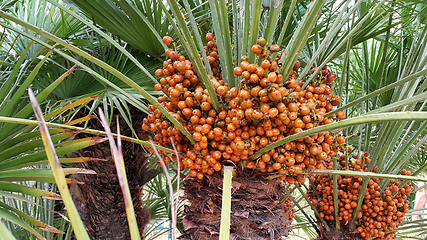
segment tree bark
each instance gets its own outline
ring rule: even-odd
[[[129,230],[122,193],[117,176],[114,160],[112,159],[110,147],[108,141],[82,150],[78,154],[83,157],[91,157],[104,159],[107,161],[93,161],[80,164],[81,167],[93,170],[98,174],[94,175],[78,175],[78,180],[84,183],[83,185],[72,185],[72,189],[73,198],[86,227],[91,239],[102,240],[130,239],[130,235]],[[150,180],[158,174],[156,171],[147,169],[147,159],[144,155],[144,148],[138,144],[122,141],[122,147],[126,169],[126,172],[133,201],[134,208],[140,233],[142,237],[146,225],[148,224],[150,217],[148,209],[142,207],[142,187]],[[140,123],[134,116],[138,117],[141,113],[132,114],[135,125],[134,129],[138,132],[140,138],[146,138],[147,133],[141,132],[141,128],[136,125]],[[131,136],[130,129],[124,121],[120,119],[121,135]],[[90,128],[95,129],[104,130],[98,120],[92,120]],[[111,125],[112,132],[117,132],[115,120]]]
[[[287,228],[293,218],[292,211],[287,211],[292,204],[291,200],[283,202],[284,196],[284,187],[279,179],[271,180],[256,179],[245,172],[236,177],[233,177],[232,188],[232,203],[230,239],[237,240],[243,240],[280,239],[281,236],[288,236]],[[185,216],[183,222],[184,232],[180,238],[182,240],[218,239],[220,226],[222,197],[222,176],[216,172],[213,176],[206,175],[202,180],[196,179],[186,179],[184,183],[185,189],[184,197],[189,201],[190,205],[185,206],[184,213]]]

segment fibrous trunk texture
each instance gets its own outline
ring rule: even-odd
[[[288,213],[289,204],[283,202],[284,196],[284,188],[280,180],[263,180],[254,178],[248,175],[240,174],[236,177],[233,177],[232,183],[231,230],[230,239],[235,240],[243,240],[280,239],[281,236],[288,236],[287,228],[290,224],[289,217],[292,216],[292,212]],[[201,180],[194,178],[185,180],[184,185],[184,197],[189,201],[189,205],[185,206],[184,213],[185,216],[183,222],[184,232],[180,238],[181,240],[218,239],[220,226],[221,213],[223,177],[219,174],[215,174],[211,176],[207,175]]]
[[[72,191],[73,197],[91,239],[101,240],[130,239],[130,235],[128,225],[123,198],[123,194],[118,181],[114,160],[112,159],[110,147],[108,141],[82,150],[78,154],[83,157],[91,157],[103,159],[107,161],[94,161],[83,163],[79,167],[93,170],[98,174],[94,175],[80,175],[78,180],[84,183],[83,185],[72,185]],[[128,181],[140,234],[142,235],[150,217],[148,209],[142,207],[142,186],[157,174],[146,168],[147,159],[144,155],[144,148],[138,144],[122,141],[122,147]],[[131,136],[130,130],[127,124],[122,120],[120,120],[120,131],[122,135]],[[95,129],[104,130],[98,120],[91,120],[90,128]],[[116,126],[115,115],[110,126],[113,132],[117,132]],[[137,134],[143,138],[144,133],[142,132]],[[135,126],[138,122],[137,119],[134,119]],[[138,112],[131,116],[138,116]],[[134,129],[140,129],[136,125]]]
[[[334,226],[329,226],[330,230],[331,231],[324,231],[324,229],[321,229],[321,237],[320,237],[314,240],[364,240],[357,231],[350,231],[348,223],[347,225],[341,225],[339,230]]]

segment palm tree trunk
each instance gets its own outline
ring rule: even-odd
[[[293,218],[292,211],[287,211],[292,204],[290,198],[284,202],[284,186],[280,180],[268,180],[258,179],[249,175],[248,171],[238,173],[238,177],[233,177],[232,188],[232,193],[231,232],[230,239],[236,240],[240,240],[282,239],[279,237],[288,235],[287,227],[289,226]],[[220,226],[221,214],[222,192],[222,176],[217,173],[211,176],[207,175],[201,180],[194,178],[186,179],[184,183],[185,191],[184,197],[191,203],[185,207],[184,212],[185,216],[183,222],[184,232],[180,239],[185,240],[218,239]]]
[[[84,182],[84,185],[72,185],[73,198],[78,208],[91,239],[102,240],[130,239],[130,236],[122,193],[119,183],[114,162],[111,156],[111,151],[107,141],[79,152],[79,155],[83,157],[92,157],[104,159],[108,161],[95,161],[83,163],[80,167],[82,167],[96,171],[96,175],[79,176],[79,181]],[[126,168],[126,172],[133,201],[134,208],[140,232],[142,237],[145,226],[148,224],[150,217],[148,209],[142,207],[142,189],[143,185],[157,175],[157,172],[146,169],[147,159],[144,155],[144,149],[140,145],[127,142],[122,142],[123,154]],[[130,129],[124,121],[120,120],[121,131],[122,135],[131,136]],[[92,122],[90,128],[95,129],[104,130],[98,120]],[[113,132],[116,132],[116,124],[114,120],[111,126]],[[144,138],[145,132],[138,132],[140,138]],[[137,112],[131,116],[140,117],[141,113]],[[138,125],[138,119],[133,118],[133,122]],[[136,130],[141,128],[135,127]]]

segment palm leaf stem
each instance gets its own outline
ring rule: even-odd
[[[427,92],[422,93],[417,95],[398,102],[393,103],[383,107],[378,108],[369,112],[369,114],[374,114],[378,113],[391,111],[399,108],[403,106],[409,105],[415,103],[423,101],[427,99]]]
[[[273,41],[274,33],[276,29],[277,24],[283,5],[284,1],[282,0],[272,0],[270,3],[270,8],[267,21],[264,32],[264,37],[267,41],[267,45],[271,45]],[[275,58],[272,57],[273,61]]]
[[[367,44],[365,40],[362,44],[362,55],[363,59],[362,63],[364,68],[365,68],[362,75],[361,92],[361,97],[366,94],[369,90],[369,69],[368,64],[369,60],[368,59]],[[365,131],[365,135],[361,132],[360,138],[359,136],[358,153],[358,158],[360,158],[362,154],[362,144],[363,136],[365,139],[365,143],[370,140],[370,134],[371,126],[373,125],[368,124],[364,127]],[[369,111],[368,106],[368,102],[364,103],[361,103],[360,108],[360,112],[359,114],[363,115],[365,111]],[[365,88],[365,84],[367,85]],[[365,106],[366,104],[366,108],[365,110]],[[362,128],[363,124],[362,126],[359,126]],[[366,143],[365,146],[367,146]]]
[[[290,4],[287,14],[278,38],[276,42],[280,46],[282,42],[288,26],[291,20],[291,17],[293,14],[295,6],[296,6],[297,0],[292,0],[292,2]],[[277,53],[273,53],[271,59],[276,59],[276,57],[278,53],[276,52]]]
[[[172,221],[172,239],[176,239],[175,235],[176,233],[177,218],[176,215],[177,213],[175,207],[176,207],[175,202],[174,194],[173,191],[173,187],[171,179],[167,168],[163,159],[160,155],[156,148],[154,143],[150,141],[151,145],[154,150],[157,157],[160,161],[162,165],[163,170],[166,176],[169,190],[169,198],[171,202],[170,205],[171,209]]]
[[[279,71],[282,75],[287,77],[299,56],[303,47],[306,43],[316,21],[320,14],[319,14],[324,5],[326,1],[324,0],[314,0],[301,21],[286,48],[285,51],[280,60],[280,63],[284,63],[282,67]]]
[[[243,29],[241,29],[239,23],[239,19],[238,15],[239,13],[237,5],[237,0],[232,0],[232,8],[233,18],[234,46],[235,53],[234,58],[236,61],[236,66],[240,66],[240,58],[242,54],[241,40],[241,36],[243,33]]]
[[[410,75],[391,84],[374,91],[360,98],[358,98],[342,107],[338,108],[337,109],[325,114],[325,117],[327,117],[354,106],[360,103],[375,97],[385,92],[395,88],[404,84],[410,81],[414,81],[418,79],[420,77],[427,75],[427,68],[424,69],[411,75]]]
[[[212,0],[209,0],[209,4],[210,12],[212,16],[212,26],[215,34],[216,33],[220,33],[220,35],[217,34],[216,39],[217,46],[218,50],[219,59],[226,59],[227,57],[223,39],[221,35],[221,23],[219,20],[219,13],[217,10],[217,5],[216,1]],[[229,70],[227,66],[226,61],[220,61],[221,71],[222,69],[223,74],[223,78],[225,77],[227,79],[223,79],[227,82],[228,82],[230,88],[234,87],[236,86],[236,82],[232,79],[228,79],[228,72]]]
[[[111,132],[110,128],[105,118],[103,111],[99,107],[99,114],[101,121],[107,135],[109,142],[117,173],[117,177],[119,182],[120,187],[122,191],[125,208],[129,229],[130,234],[132,240],[137,240],[141,239],[137,223],[133,205],[132,198],[129,187],[129,183],[127,179],[126,171],[122,152],[119,121],[117,115],[117,146]]]
[[[249,31],[251,16],[251,8],[250,10],[251,5],[250,0],[245,0],[244,3],[244,9],[243,28],[243,42],[242,55],[247,55],[249,50],[248,51],[249,41],[249,34],[248,34],[250,30]],[[243,0],[242,3],[243,5]]]
[[[391,163],[387,168],[385,172],[396,173],[409,159],[415,152],[419,151],[419,148],[425,143],[427,139],[427,135],[420,139],[417,137],[419,136],[419,132],[421,132],[425,131],[427,128],[427,124],[423,124],[419,129],[416,130],[420,131],[414,133],[409,140],[410,141],[405,142],[408,144],[403,148],[396,148],[398,149],[390,160],[389,162]],[[418,170],[412,175],[418,174]],[[417,142],[415,145],[413,143]],[[409,153],[407,151],[410,149]],[[402,158],[405,156],[404,160]]]
[[[264,153],[270,150],[288,142],[292,141],[314,134],[326,131],[329,131],[337,129],[344,129],[353,126],[363,124],[375,123],[393,121],[422,121],[427,120],[427,113],[421,112],[392,112],[394,113],[370,114],[366,115],[352,118],[329,124],[320,126],[307,130],[301,132],[284,138],[278,141],[272,143],[263,148],[258,151],[253,155],[248,158],[248,160],[253,160],[258,158]]]
[[[251,15],[251,21],[250,25],[251,29],[248,38],[249,36],[249,45],[247,50],[248,52],[248,62],[252,64],[255,60],[255,55],[250,49],[252,45],[256,44],[258,36],[260,19],[261,18],[262,2],[261,0],[255,0],[255,2],[252,6]]]
[[[62,197],[64,204],[67,208],[67,211],[71,221],[77,239],[90,239],[81,220],[79,213],[78,213],[73,201],[66,182],[65,175],[57,156],[55,150],[55,148],[50,137],[47,126],[46,126],[42,112],[34,95],[31,89],[29,87],[28,92],[31,102],[33,106],[36,117],[39,124],[40,131],[46,151],[47,157],[52,170],[53,175],[58,186],[58,189]]]
[[[404,135],[400,138],[401,140],[399,144],[396,148],[396,151],[393,152],[393,154],[387,154],[385,157],[386,160],[387,158],[389,163],[395,163],[396,159],[401,159],[402,155],[403,154],[410,148],[412,148],[412,144],[418,141],[419,136],[427,127],[427,123],[423,123],[414,130],[412,132],[411,130],[415,123],[416,122],[411,122],[409,126],[405,129],[405,131]],[[385,171],[383,172],[391,172],[393,168],[394,170],[396,172],[396,168],[389,165],[389,166],[385,165]],[[424,101],[424,102],[418,112],[422,111],[423,107],[426,105],[427,101]],[[413,133],[412,134],[408,139],[407,137],[409,133]],[[401,136],[400,134],[397,136]],[[399,165],[401,165],[400,162]]]
[[[418,169],[414,172],[413,173],[412,175],[415,176],[420,175],[418,174],[422,173],[427,170],[427,164],[424,165]],[[406,181],[402,181],[402,183],[406,183],[405,184],[409,182],[409,180],[404,180]]]
[[[295,186],[298,190],[300,192],[301,196],[309,205],[315,214],[318,219],[320,219],[320,220],[325,227],[328,228],[327,224],[323,218],[320,218],[320,214],[317,209],[310,200],[306,194],[301,188],[299,183],[298,182]],[[310,221],[311,221],[311,219],[307,219]],[[329,229],[328,230],[329,232]]]
[[[232,177],[234,169],[232,166],[224,166],[223,190],[222,203],[221,212],[221,216],[220,233],[219,240],[226,240],[230,239],[230,221],[231,205],[231,201]]]
[[[229,28],[229,24],[228,13],[226,6],[226,1],[218,1],[216,4],[219,2],[219,6],[220,24],[220,29],[221,31],[224,44],[223,44],[226,55],[226,56],[225,60],[223,57],[222,61],[226,60],[225,61],[226,70],[228,70],[223,74],[227,75],[226,77],[228,81],[228,82],[235,81],[235,79],[233,71],[233,52],[231,40],[231,33]],[[237,29],[234,30],[237,31]]]
[[[393,123],[385,123],[381,125],[379,130],[380,134],[376,141],[374,146],[373,149],[377,149],[375,147],[382,146],[395,146],[396,143],[397,145],[398,138],[393,138],[390,136],[401,136],[402,132],[404,131],[404,127],[400,127],[397,125]],[[381,156],[388,156],[392,150],[393,149],[389,149],[385,148],[383,149],[378,149],[379,150],[373,152],[371,156],[371,159],[377,159],[375,165],[381,166],[386,163],[383,161],[388,158],[384,158]],[[387,137],[383,137],[384,134]]]
[[[338,191],[337,176],[335,175],[333,175],[333,190],[334,208],[334,212],[335,218],[334,216],[335,221],[335,225],[336,229],[340,229],[340,222],[338,218],[339,216],[338,208],[339,210],[338,201]],[[339,165],[337,161],[337,158],[334,158],[333,161],[333,168],[334,170],[338,170]]]
[[[315,62],[318,58],[324,51],[327,46],[333,39],[333,38],[344,25],[349,18],[351,14],[353,14],[361,3],[362,2],[358,1],[352,7],[348,13],[343,17],[342,16],[344,15],[345,11],[341,11],[338,15],[331,27],[331,29],[327,34],[321,44],[317,47],[315,52],[306,66],[299,75],[298,79],[297,80],[298,82],[302,80],[303,76],[307,76],[306,75],[310,70]],[[348,0],[343,8],[347,8],[349,2]],[[303,84],[303,88],[305,88],[308,83],[305,83],[305,87]]]
[[[201,53],[204,63],[208,63],[206,52],[204,49],[202,40],[200,35],[199,30],[196,23],[189,4],[188,1],[189,0],[184,0],[183,2],[189,18],[192,28],[194,34],[196,38],[196,42],[197,42],[199,48],[199,52]],[[209,74],[213,77],[212,69],[211,68],[210,64],[205,64],[206,69],[208,73]]]
[[[383,86],[383,82],[387,74],[386,71],[386,59],[388,46],[390,39],[390,34],[391,30],[390,27],[392,24],[392,16],[390,13],[389,17],[389,21],[388,24],[389,28],[387,29],[386,38],[385,40],[383,52],[382,52],[380,69],[381,75],[381,79],[379,85],[379,86]],[[373,102],[373,106],[377,106],[378,98],[379,98],[378,95],[374,97]],[[378,90],[374,91],[375,92]],[[371,149],[366,149],[369,150]]]
[[[197,54],[197,48],[195,44],[192,36],[187,26],[187,24],[180,10],[176,0],[167,0],[172,9],[176,18],[177,18],[180,28],[180,29],[184,36],[186,41],[181,41],[181,45],[188,45],[188,49],[191,50],[186,52],[190,57],[191,62],[193,63],[193,67],[195,68],[198,75],[200,77],[209,93],[209,96],[211,100],[213,108],[218,112],[220,112],[219,104],[217,96],[214,88],[212,83],[209,78],[205,67],[204,67],[202,62],[200,58]],[[164,4],[159,2],[162,6]],[[206,61],[206,65],[208,64]]]
[[[323,174],[334,175],[351,176],[362,177],[366,179],[371,178],[378,178],[402,180],[412,181],[427,182],[427,178],[425,177],[420,177],[412,175],[411,176],[401,175],[391,174],[387,174],[368,172],[355,171],[345,170],[306,170],[301,173],[304,174]]]
[[[176,159],[180,159],[179,158],[180,153],[177,150],[174,142],[172,138],[170,138],[173,149],[175,152]],[[179,176],[179,174],[177,174],[176,177],[176,186],[177,192],[180,187],[180,182],[181,176]],[[177,165],[177,167],[178,173],[181,172],[178,170],[182,169],[180,167],[180,161],[176,161]],[[177,205],[176,209],[178,209],[178,203],[180,198],[179,194],[177,197],[176,195],[176,205]],[[175,215],[175,216],[173,216],[176,220],[176,214],[173,212],[171,213]],[[173,185],[172,188],[173,190]]]
[[[293,201],[294,205],[298,207],[297,208],[301,210],[302,213],[310,223],[314,229],[316,229],[317,232],[318,230],[318,229],[314,222],[307,214],[304,210],[301,209],[303,209],[298,202],[299,201],[296,201],[288,191],[284,191],[284,192],[287,196],[289,198]],[[326,228],[329,230],[329,228],[326,224],[325,227]],[[315,209],[314,207],[313,211]]]

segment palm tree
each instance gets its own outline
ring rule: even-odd
[[[355,212],[362,207],[364,193],[370,177],[384,178],[380,184],[384,189],[390,178],[401,180],[422,180],[426,179],[400,175],[401,169],[411,167],[410,160],[425,141],[424,123],[416,121],[425,121],[424,90],[426,70],[425,43],[425,12],[424,5],[417,5],[409,1],[374,1],[370,3],[363,1],[337,3],[323,0],[303,1],[233,1],[229,3],[210,1],[168,1],[167,6],[155,1],[75,1],[73,6],[83,11],[88,19],[53,1],[47,1],[81,22],[96,33],[97,45],[93,54],[87,54],[93,44],[84,40],[93,40],[88,35],[68,43],[46,29],[42,31],[9,14],[1,15],[10,22],[1,25],[18,32],[10,23],[15,23],[60,45],[79,57],[79,61],[62,51],[54,51],[66,60],[58,61],[60,66],[76,63],[82,69],[93,76],[103,85],[115,90],[117,100],[128,103],[146,111],[147,102],[153,105],[190,140],[194,139],[183,126],[152,97],[141,85],[134,82],[137,76],[144,76],[152,86],[157,83],[153,73],[155,68],[162,68],[161,61],[150,73],[138,53],[150,55],[151,63],[166,59],[162,52],[167,47],[161,43],[161,38],[168,33],[179,43],[177,50],[193,61],[192,65],[208,90],[213,107],[220,106],[212,85],[207,76],[212,73],[209,65],[204,66],[199,57],[199,52],[207,63],[203,47],[206,42],[200,37],[208,30],[214,32],[220,61],[219,66],[223,78],[230,88],[239,84],[233,73],[234,66],[239,66],[243,55],[247,55],[249,62],[254,63],[257,57],[250,49],[262,35],[268,43],[286,47],[280,59],[282,75],[287,76],[298,59],[302,67],[296,80],[309,82],[318,73],[306,74],[314,66],[319,72],[328,62],[328,67],[339,76],[334,93],[342,97],[341,106],[327,115],[345,110],[348,119],[298,133],[271,144],[255,152],[251,159],[256,161],[263,154],[276,147],[301,138],[327,131],[335,134],[347,127],[343,135],[350,135],[358,130],[361,135],[348,140],[356,146],[351,148],[360,156],[365,150],[370,152],[372,161],[368,168],[369,172],[377,165],[379,169],[377,173],[343,172],[336,163],[331,170],[304,170],[303,174],[328,174],[337,187],[338,176],[350,175],[363,178]],[[276,209],[282,216],[270,214],[269,202],[261,202],[267,197],[273,202],[280,202],[286,195],[298,210],[294,213],[303,223],[297,226],[305,226],[307,233],[314,230],[323,237],[333,238],[334,229],[340,229],[344,236],[357,235],[354,231],[356,222],[339,222],[338,218],[331,220],[322,220],[316,205],[311,204],[323,228],[316,227],[316,221],[304,209],[302,201],[309,201],[305,194],[304,185],[288,183],[282,186],[274,175],[254,174],[262,178],[257,180],[241,161],[236,164],[237,175],[234,179],[233,212],[231,229],[236,239],[286,235],[284,229],[290,223],[278,219],[287,219],[284,209],[290,207],[278,204]],[[218,173],[200,180],[190,179],[185,181],[185,196],[191,204],[185,210],[183,238],[202,239],[211,236],[216,237],[219,231],[222,174]],[[103,50],[104,44],[114,46],[111,56],[119,55],[132,66],[139,75],[132,75],[115,62],[115,58],[106,59]],[[338,188],[333,186],[334,203],[339,204]],[[43,44],[38,38],[20,32],[24,36]],[[260,200],[253,205],[247,204],[247,199]],[[265,189],[271,189],[271,194],[258,194]],[[334,207],[334,214],[339,214],[339,207]],[[422,231],[412,226],[410,231]],[[296,199],[289,197],[297,192]],[[106,34],[104,30],[111,32],[113,36]],[[420,171],[412,171],[415,176]],[[386,91],[393,90],[393,95]]]

